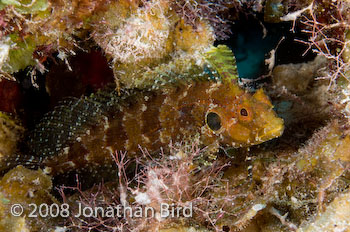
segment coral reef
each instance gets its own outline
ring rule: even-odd
[[[349,216],[350,211],[348,210],[350,206],[349,203],[350,196],[348,192],[339,196],[330,203],[326,210],[317,217],[314,222],[306,226],[300,228],[296,231],[300,232],[309,231],[307,232],[318,231],[332,231],[336,230],[347,231],[350,229],[349,226],[350,222],[349,221]]]
[[[53,231],[53,227],[60,217],[42,217],[36,210],[34,213],[36,217],[28,216],[34,211],[34,207],[30,204],[35,204],[39,206],[44,203],[48,205],[59,202],[50,194],[52,187],[51,178],[39,171],[28,170],[22,166],[17,166],[16,168],[4,175],[0,181],[0,219],[0,231]],[[17,208],[13,211],[13,204],[20,204],[23,208]],[[15,216],[13,212],[18,212],[15,210],[18,210],[19,216]]]
[[[218,221],[218,225],[226,226],[234,230],[249,227],[253,224],[256,229],[251,228],[247,231],[261,231],[257,228],[263,228],[267,231],[275,231],[296,230],[300,224],[300,232],[305,228],[312,228],[313,224],[332,223],[332,221],[323,222],[318,218],[314,223],[312,215],[317,215],[325,210],[325,215],[333,213],[333,205],[328,209],[329,202],[333,201],[337,202],[341,199],[345,199],[341,196],[337,199],[338,195],[348,191],[349,183],[349,163],[348,136],[344,137],[342,133],[342,125],[335,121],[320,130],[306,143],[305,147],[297,151],[290,151],[266,148],[263,150],[255,149],[251,151],[257,154],[252,164],[252,182],[247,177],[246,168],[236,160],[235,165],[226,170],[224,176],[228,182],[228,188],[224,185],[220,188],[214,189],[215,194],[219,194],[223,197],[234,196],[222,210],[229,213],[225,215]],[[342,220],[349,212],[348,208],[338,212],[340,216],[334,215],[335,224],[339,223],[349,229],[349,225],[344,225]],[[272,214],[276,216],[281,222],[266,219]]]
[[[297,64],[293,64],[279,65],[274,68],[272,74],[273,82],[276,88],[281,88],[285,89],[292,94],[300,95],[308,91],[310,87],[310,85],[318,74],[319,70],[326,65],[327,61],[324,57],[320,56],[316,56],[315,60],[305,63]]]
[[[1,70],[9,74],[16,72],[28,66],[35,66],[37,70],[44,72],[45,68],[43,62],[55,52],[59,53],[57,57],[66,61],[68,54],[75,54],[74,49],[79,46],[76,38],[81,33],[91,25],[88,22],[94,13],[100,11],[108,1],[52,1],[40,0],[38,1],[3,1],[0,7],[2,13],[1,20],[3,23],[1,33],[1,66]]]
[[[318,79],[325,79],[330,81],[330,85],[336,84],[337,78],[347,79],[346,73],[348,72],[349,64],[346,57],[348,44],[347,39],[349,16],[348,12],[349,8],[349,2],[345,0],[338,1],[310,1],[307,6],[300,4],[299,9],[280,18],[283,21],[293,21],[294,26],[297,21],[302,25],[303,31],[309,35],[308,41],[301,41],[309,46],[309,49],[312,48],[314,52],[328,59],[327,71]]]
[[[21,139],[23,136],[24,128],[20,125],[18,124],[18,120],[13,119],[10,115],[0,112],[0,162],[1,166],[6,165],[4,162],[14,156],[16,151],[17,151],[17,144]]]
[[[203,1],[177,0],[172,4],[172,8],[174,8],[176,13],[183,19],[186,24],[192,26],[196,28],[199,20],[203,20],[208,21],[214,30],[215,34],[218,39],[226,39],[230,36],[227,35],[231,33],[228,25],[229,21],[225,17],[221,16],[231,8],[236,8],[236,9],[241,7],[241,3],[237,1],[226,0],[212,1]]]
[[[113,62],[130,63],[141,62],[139,61],[145,60],[147,65],[147,60],[160,59],[170,52],[172,48],[172,44],[170,38],[170,29],[172,24],[171,19],[172,18],[168,1],[149,1],[151,2],[146,2],[144,7],[136,9],[135,12],[125,19],[120,18],[120,14],[116,14],[116,9],[120,8],[120,3],[116,2],[116,6],[110,8],[110,12],[103,15],[104,24],[96,24],[94,38],[98,45],[105,51],[108,56],[112,57]]]
[[[158,1],[72,1],[68,3],[64,1],[46,1],[42,0],[29,4],[25,2],[7,2],[2,5],[4,27],[1,40],[1,70],[8,74],[14,73],[28,66],[35,66],[40,72],[44,72],[46,68],[44,63],[48,58],[52,59],[52,54],[58,52],[57,58],[64,60],[69,68],[68,57],[76,54],[75,50],[81,46],[79,40],[85,39],[90,33],[95,43],[100,46],[111,61],[116,79],[129,87],[133,87],[133,78],[137,79],[147,68],[154,68],[162,63],[185,53],[190,59],[197,59],[193,56],[211,46],[215,38],[214,30],[221,23],[225,22],[214,15],[218,12],[222,12],[229,8],[230,2],[215,3],[205,2],[199,4],[194,1],[185,3],[178,1],[174,3],[166,0]],[[186,8],[197,8],[189,20]],[[216,26],[212,27],[209,21]]]
[[[143,73],[163,69],[164,64],[168,63],[167,69],[172,69],[172,63],[178,63],[179,58],[182,62],[187,59],[191,62],[201,59],[200,53],[207,49],[213,44],[215,37],[213,30],[205,19],[197,20],[195,25],[188,24],[175,13],[171,3],[168,1],[150,1],[145,3],[142,8],[135,9],[134,14],[130,14],[125,20],[121,20],[119,14],[123,15],[125,10],[118,2],[111,6],[108,12],[102,16],[103,18],[96,20],[104,23],[96,23],[93,34],[94,39],[101,47],[107,55],[112,60],[115,77],[128,88],[133,87],[138,87],[138,83],[143,82]],[[178,74],[183,74],[178,70],[173,70]],[[115,15],[116,11],[121,13]]]
[[[138,231],[173,231],[174,227],[186,231],[206,231],[203,226],[199,226],[198,222],[207,220],[213,223],[212,218],[216,216],[216,211],[213,207],[212,212],[207,209],[211,202],[211,197],[205,191],[211,189],[221,170],[224,166],[218,163],[207,168],[199,173],[195,173],[196,168],[195,159],[197,159],[202,151],[194,145],[180,147],[183,151],[173,146],[169,154],[161,154],[158,158],[150,160],[147,151],[144,151],[144,157],[138,157],[137,160],[138,165],[143,166],[142,170],[136,173],[135,177],[129,179],[127,175],[127,167],[132,162],[125,157],[126,153],[116,153],[114,157],[119,175],[117,180],[106,185],[100,185],[88,191],[82,191],[79,181],[76,187],[63,187],[60,191],[63,197],[72,207],[74,213],[78,213],[80,205],[84,207],[101,207],[105,209],[109,207],[115,208],[119,206],[121,210],[109,215],[107,220],[101,220],[102,215],[99,213],[87,218],[83,216],[77,217],[72,217],[66,226],[74,231],[89,231],[93,228],[103,231],[112,231],[116,229],[123,231],[135,230]],[[172,207],[178,207],[194,209],[193,216],[185,218],[176,216],[166,215],[162,210],[162,204],[166,204]],[[131,212],[137,212],[140,208],[147,209],[147,207],[153,209],[149,217],[137,217]],[[78,193],[66,198],[65,191],[73,189]],[[181,215],[186,214],[193,214],[189,212],[182,211]],[[123,210],[127,208],[134,210],[129,212]],[[197,229],[185,227],[191,225]],[[210,171],[211,175],[205,175],[205,173]]]
[[[115,1],[89,0],[1,0],[0,5],[0,171],[11,169],[0,179],[0,231],[164,231],[251,231],[350,231],[349,213],[350,161],[350,101],[349,66],[350,62],[349,1],[293,0],[242,1],[234,0],[121,0]],[[270,73],[253,79],[238,74],[235,57],[230,48],[230,40],[224,45],[222,39],[232,39],[229,28],[242,17],[255,18],[263,38],[274,32],[268,24],[272,23],[281,24],[297,37],[297,41],[308,47],[300,61],[291,57],[289,50],[278,51],[283,38],[265,61]],[[68,202],[70,209],[70,217],[29,217],[33,204],[61,205]],[[118,215],[113,207],[120,206],[135,210],[150,207],[155,211],[152,217],[134,217],[125,213]],[[24,213],[17,217],[10,214],[12,204],[22,204]],[[162,216],[162,207],[164,203],[175,209],[174,216]],[[41,91],[50,97],[43,99],[26,97],[32,92]],[[243,51],[258,49],[261,45],[245,48],[244,37],[237,36]],[[82,208],[92,207],[91,215],[76,216]],[[39,104],[41,100],[47,101],[47,109]],[[260,66],[252,58],[250,66]],[[250,82],[254,88],[244,89]],[[257,29],[247,25],[247,31]],[[303,56],[308,52],[313,53],[307,58]],[[185,209],[192,212],[188,218]],[[264,59],[264,51],[258,54]],[[31,111],[36,106],[41,109]]]

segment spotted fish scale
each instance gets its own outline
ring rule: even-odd
[[[101,91],[92,96],[78,99],[76,98],[68,98],[61,102],[61,105],[55,107],[54,111],[47,113],[29,137],[28,144],[29,149],[35,154],[41,154],[42,157],[49,157],[54,155],[63,150],[63,145],[71,143],[78,137],[86,132],[86,128],[95,124],[98,124],[101,117],[105,116],[106,113],[116,108],[117,104],[120,99],[110,88],[109,90]]]

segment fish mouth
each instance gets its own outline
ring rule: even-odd
[[[274,120],[274,123],[271,124],[266,127],[263,128],[261,132],[257,134],[256,139],[257,142],[263,142],[279,137],[283,134],[284,128],[284,124],[283,119],[279,118],[277,119],[279,120]]]

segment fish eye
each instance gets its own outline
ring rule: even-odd
[[[221,127],[221,119],[219,115],[213,112],[209,112],[206,117],[206,122],[208,126],[211,130],[216,131],[220,129]]]
[[[240,110],[240,114],[243,116],[248,116],[248,111],[244,108],[243,108]]]

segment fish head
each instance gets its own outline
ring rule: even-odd
[[[205,123],[210,137],[218,137],[220,144],[235,147],[245,147],[262,143],[282,135],[284,128],[284,124],[283,119],[279,118],[273,109],[273,105],[262,89],[259,89],[256,93],[252,94],[242,90],[233,92],[236,94],[226,94],[226,98],[214,99],[215,103],[207,111],[205,115]]]

